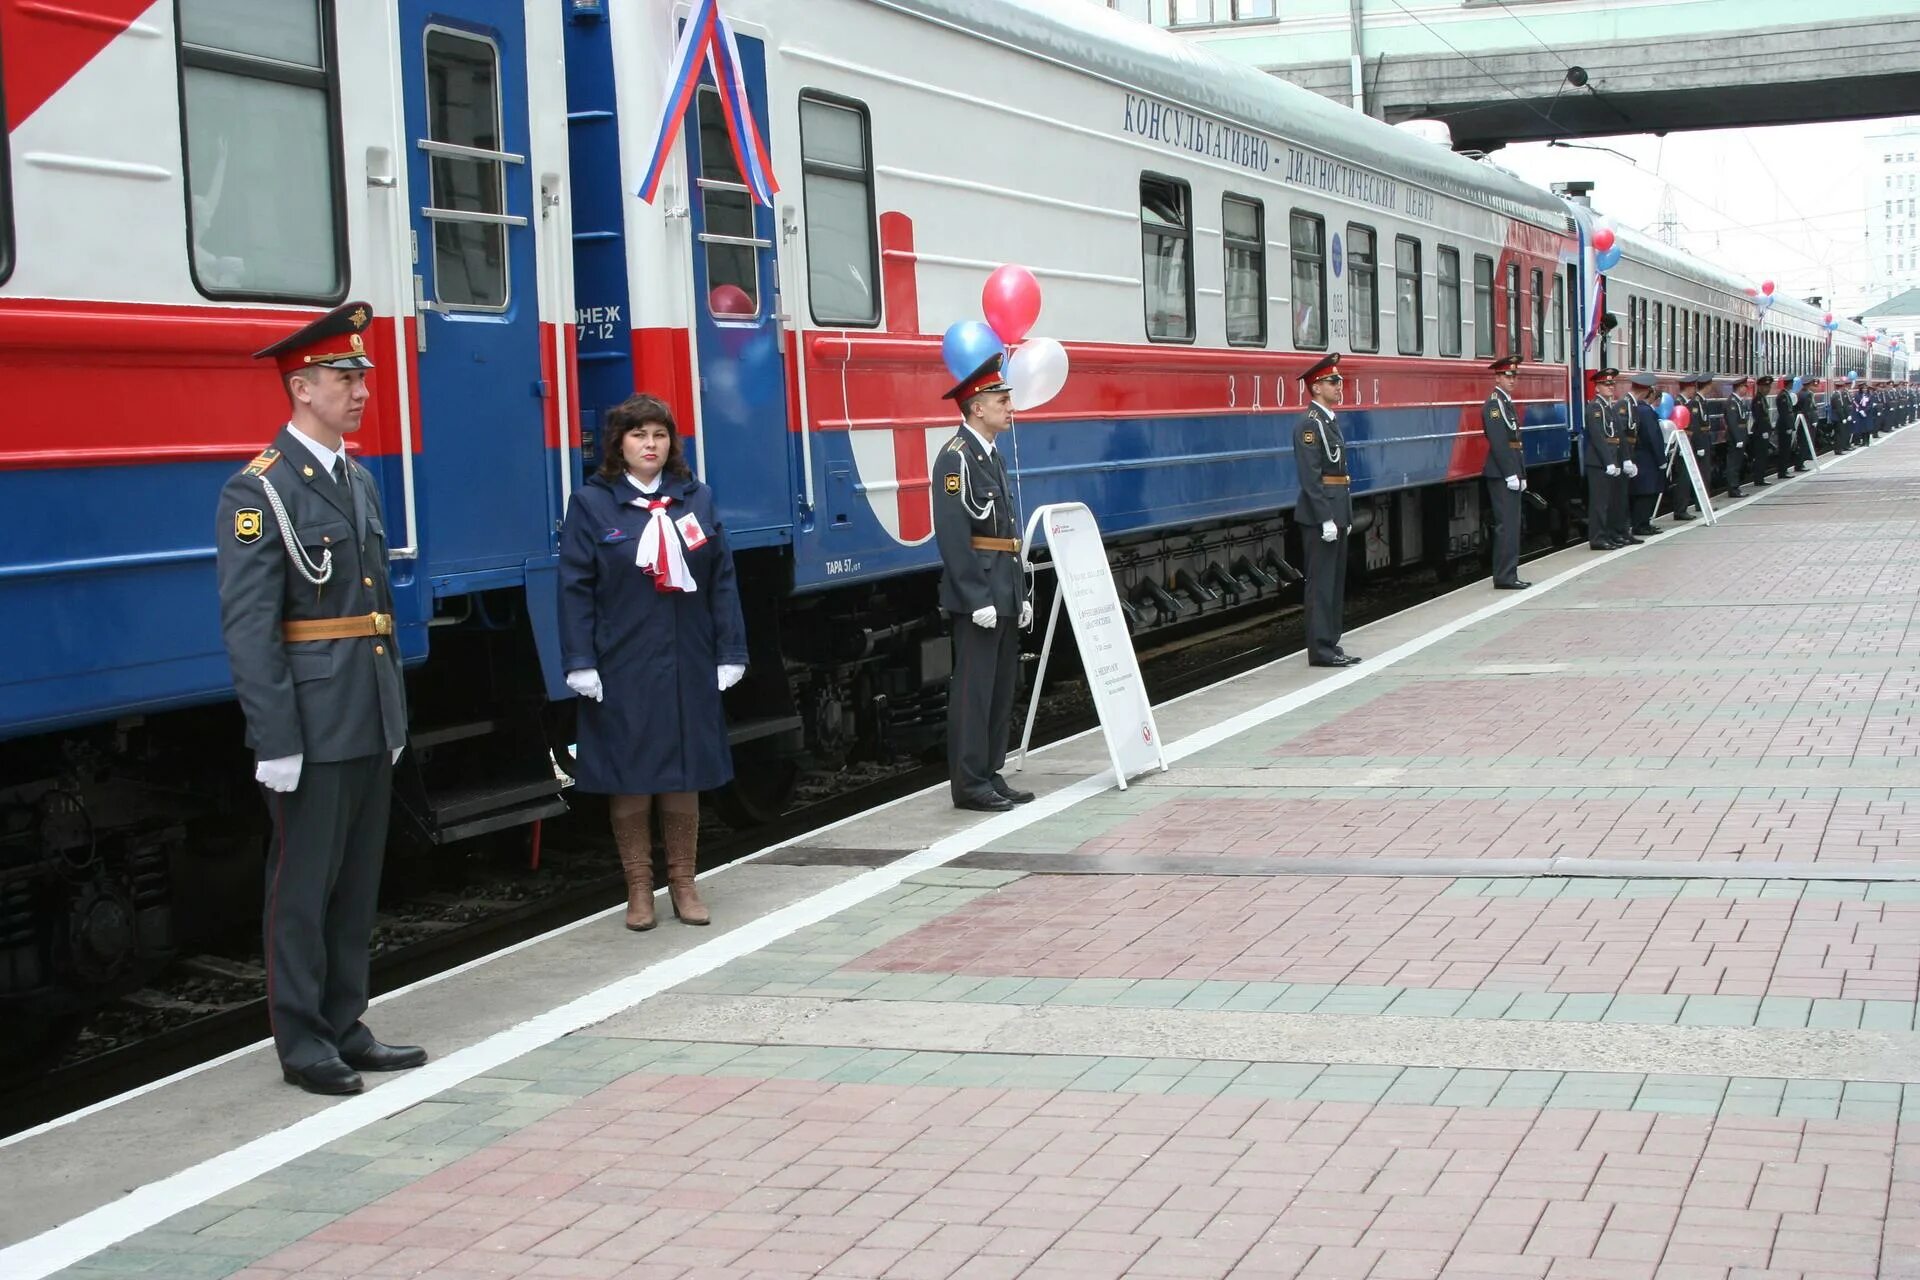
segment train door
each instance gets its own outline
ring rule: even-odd
[[[775,211],[757,202],[743,179],[709,70],[687,116],[685,143],[693,187],[689,204],[692,231],[693,325],[700,374],[701,432],[698,463],[716,487],[736,548],[789,540],[793,485],[789,440]],[[742,34],[737,41],[752,111],[763,135],[768,137],[764,43]]]
[[[460,576],[522,570],[528,558],[549,555],[556,546],[549,504],[546,397],[552,392],[542,381],[541,330],[538,309],[523,7],[490,0],[402,0],[400,30],[413,242],[423,555],[440,595],[461,590]]]

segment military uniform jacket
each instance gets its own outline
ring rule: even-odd
[[[1828,394],[1826,406],[1828,421],[1837,427],[1847,423],[1851,415],[1851,399],[1843,392],[1836,390]]]
[[[1791,433],[1794,429],[1794,399],[1790,391],[1779,391],[1774,396],[1775,421],[1776,429],[1783,433]]]
[[[968,615],[990,604],[1001,618],[1017,618],[1024,594],[1019,554],[973,547],[973,538],[1018,539],[1020,532],[1011,489],[997,449],[990,453],[969,428],[962,427],[937,455],[932,498],[935,536],[943,567],[938,604],[949,613]]]
[[[1504,478],[1524,475],[1524,458],[1522,445],[1520,415],[1513,402],[1504,391],[1497,388],[1482,405],[1483,430],[1488,442],[1488,453],[1482,476]]]
[[[1629,406],[1635,422],[1632,455],[1637,467],[1637,475],[1632,478],[1630,491],[1636,495],[1658,494],[1663,490],[1666,452],[1657,408],[1643,401],[1635,400]]]
[[[1774,399],[1768,396],[1757,396],[1751,403],[1751,431],[1771,438],[1775,428],[1774,415]]]
[[[1621,440],[1616,418],[1609,403],[1597,397],[1586,402],[1583,454],[1586,466],[1603,469],[1610,465],[1617,466],[1621,460]]]
[[[1723,403],[1723,418],[1726,427],[1729,446],[1744,447],[1748,439],[1749,403],[1738,395],[1734,394],[1729,396]]]
[[[1703,459],[1710,453],[1713,440],[1713,429],[1704,397],[1696,394],[1682,400],[1688,407],[1691,415],[1687,434],[1691,450],[1697,459]]]
[[[367,469],[349,457],[344,486],[323,471],[313,453],[287,428],[272,446],[226,483],[220,498],[216,529],[216,562],[222,626],[236,693],[246,719],[248,743],[263,760],[302,754],[308,763],[337,762],[399,749],[406,741],[406,707],[399,651],[394,634],[289,642],[281,636],[284,621],[350,618],[393,611],[387,568],[388,545],[377,487]],[[274,501],[276,495],[292,537],[289,547]]]
[[[1609,415],[1622,442],[1621,459],[1623,463],[1633,457],[1637,446],[1638,428],[1634,414],[1634,401],[1630,395],[1613,400],[1609,406]]]
[[[1343,534],[1352,526],[1350,477],[1344,439],[1334,412],[1315,401],[1294,422],[1293,448],[1299,491],[1294,512],[1296,523],[1316,528],[1331,520]]]

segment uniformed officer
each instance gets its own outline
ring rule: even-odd
[[[1745,401],[1749,415],[1748,445],[1751,474],[1755,487],[1768,487],[1768,473],[1775,464],[1775,414],[1772,391],[1773,378],[1769,375],[1763,375],[1756,379],[1744,379],[1736,389],[1736,393],[1751,390],[1751,399]]]
[[[1585,405],[1583,455],[1588,491],[1588,528],[1590,549],[1613,550],[1627,544],[1616,528],[1616,514],[1614,510],[1615,481],[1622,476],[1621,459],[1622,440],[1608,399],[1601,387],[1611,390],[1617,377],[1616,368],[1589,370],[1587,376],[1590,393]]]
[[[1748,469],[1750,407],[1741,392],[1747,383],[1745,378],[1734,375],[1721,385],[1720,415],[1725,429],[1725,471],[1728,497],[1736,500],[1745,496],[1740,482]]]
[[[1798,408],[1789,377],[1783,373],[1776,380],[1777,391],[1774,400],[1776,433],[1776,456],[1779,479],[1787,479],[1790,464],[1796,474],[1805,472],[1808,460],[1806,439],[1797,422]]]
[[[1032,800],[1033,793],[1012,788],[1002,776],[1017,678],[1018,631],[1032,623],[1032,605],[1025,593],[1019,555],[1019,523],[1009,482],[994,440],[1013,423],[1010,390],[1001,373],[1001,355],[995,354],[943,396],[958,403],[964,424],[939,454],[933,496],[934,529],[943,567],[938,600],[951,619],[954,667],[949,686],[947,735],[952,802],[960,809],[998,812]]]
[[[1310,401],[1307,411],[1295,420],[1293,448],[1299,491],[1293,519],[1300,527],[1306,562],[1306,628],[1309,665],[1343,667],[1361,661],[1342,649],[1344,589],[1348,556],[1346,541],[1352,529],[1350,482],[1345,443],[1333,408],[1342,402],[1343,375],[1339,374],[1340,353],[1329,353],[1301,375]]]
[[[1497,589],[1524,589],[1532,585],[1518,577],[1521,495],[1527,489],[1520,413],[1513,398],[1521,358],[1510,354],[1493,361],[1489,366],[1495,385],[1482,407],[1482,428],[1488,444],[1487,458],[1483,466],[1494,527],[1492,567],[1493,586]]]
[[[1853,431],[1852,422],[1855,411],[1854,397],[1840,378],[1836,377],[1826,398],[1825,409],[1832,436],[1832,452],[1836,457],[1851,452]]]
[[[407,1069],[426,1062],[425,1049],[381,1044],[360,1020],[367,1005],[369,950],[385,849],[393,764],[405,746],[407,717],[401,664],[393,630],[385,532],[378,490],[369,471],[346,455],[345,438],[359,429],[369,396],[364,333],[372,315],[366,304],[350,301],[256,355],[275,360],[291,406],[290,420],[272,444],[226,484],[220,499],[215,539],[222,626],[235,687],[273,819],[274,837],[266,871],[264,923],[267,1005],[284,1079],[317,1094],[354,1093],[363,1087],[359,1072]]]
[[[1654,374],[1642,371],[1631,378],[1633,427],[1631,445],[1633,469],[1631,473],[1632,533],[1643,539],[1659,532],[1651,524],[1665,485],[1667,450],[1653,398],[1658,389],[1658,380]]]
[[[1701,472],[1703,488],[1707,485],[1710,465],[1711,431],[1705,419],[1704,403],[1696,392],[1699,380],[1698,374],[1686,374],[1676,380],[1676,404],[1685,404],[1689,411],[1689,425],[1676,440],[1676,444],[1689,450]],[[1669,474],[1673,503],[1673,517],[1677,523],[1700,518],[1697,508],[1704,509],[1707,495],[1694,487],[1691,476],[1675,449]]]
[[[1619,454],[1622,475],[1610,481],[1614,488],[1613,507],[1616,540],[1626,544],[1639,544],[1645,542],[1634,525],[1631,509],[1631,495],[1639,474],[1638,443],[1638,427],[1635,417],[1635,399],[1631,394],[1617,395],[1619,380],[1617,372],[1613,381],[1602,380],[1599,387],[1608,404],[1608,411],[1621,442]]]
[[[1804,419],[1807,434],[1811,434],[1816,430],[1818,418],[1814,397],[1819,378],[1815,375],[1809,374],[1803,377],[1800,390],[1794,402],[1795,428],[1796,433],[1801,432],[1797,419]],[[1803,441],[1800,447],[1805,457],[1800,469],[1805,470],[1805,464],[1813,462],[1812,449]]]

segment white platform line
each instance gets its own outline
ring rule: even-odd
[[[706,974],[893,888],[913,875],[942,865],[1112,788],[1112,770],[1101,770],[1018,809],[966,827],[884,867],[876,868],[566,1003],[313,1115],[178,1172],[0,1252],[0,1274],[11,1280],[39,1280],[199,1204],[571,1033],[628,1010],[651,996]],[[1346,688],[1467,629],[1572,581],[1638,548],[1630,547],[1583,561],[1526,591],[1511,594],[1336,674],[1276,698],[1167,745],[1166,758],[1171,764]],[[389,999],[569,931],[622,908],[614,907],[383,997]],[[747,861],[932,791],[936,786],[831,824],[741,859]],[[216,1064],[207,1064],[74,1114],[77,1118]],[[1729,512],[1773,495],[1771,487],[1724,508]],[[1703,521],[1663,534],[1663,540],[1707,525]],[[225,1056],[223,1062],[258,1048],[258,1044]],[[1460,590],[1487,589],[1472,583]]]

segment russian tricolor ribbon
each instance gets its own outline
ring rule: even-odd
[[[719,0],[697,0],[671,56],[660,120],[638,196],[649,204],[655,199],[671,150],[697,90],[703,64],[711,70],[737,170],[756,200],[771,208],[779,187],[773,176],[770,154],[753,116],[738,46],[731,28],[719,10]]]

